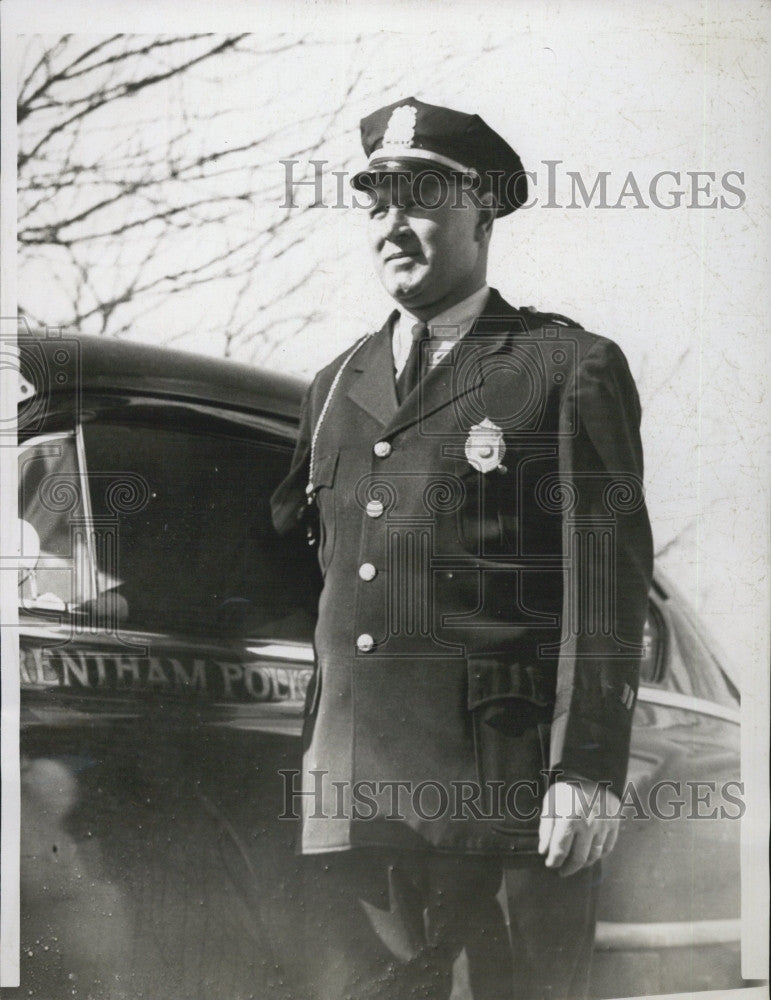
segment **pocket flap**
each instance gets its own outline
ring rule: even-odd
[[[468,658],[468,708],[472,710],[486,703],[509,698],[519,698],[544,707],[552,705],[554,701],[554,679],[536,666],[515,661],[505,654],[488,654],[484,656],[473,656]]]
[[[314,467],[311,471],[314,489],[321,487],[331,487],[334,482],[339,453],[335,453],[322,456],[316,457],[314,463]]]

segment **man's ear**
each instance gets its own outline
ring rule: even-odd
[[[478,238],[489,240],[491,235],[492,227],[496,212],[496,204],[492,192],[486,192],[483,194],[479,195],[478,201],[479,207],[479,215],[476,228],[476,234]]]

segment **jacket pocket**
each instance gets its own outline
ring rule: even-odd
[[[468,707],[471,714],[476,768],[484,801],[498,801],[497,818],[493,825],[496,831],[521,842],[517,849],[529,853],[537,850],[537,834],[542,800],[548,786],[549,748],[553,701],[553,687],[537,668],[512,660],[511,656],[489,654],[485,656],[473,656],[468,658]]]
[[[335,452],[315,459],[313,474],[313,482],[319,517],[319,539],[318,558],[322,573],[326,573],[334,552],[336,536],[336,504],[334,486],[339,454]]]

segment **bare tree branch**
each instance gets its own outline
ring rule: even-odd
[[[85,106],[69,117],[62,120],[47,131],[30,151],[19,153],[18,163],[20,168],[30,159],[36,155],[45,144],[49,142],[60,132],[66,129],[83,117],[92,113],[106,104],[135,94],[144,89],[158,84],[174,76],[185,72],[202,61],[213,57],[236,45],[239,39],[246,36],[240,35],[225,40],[208,51],[169,69],[163,73],[152,74],[138,81],[122,81],[112,88],[107,88],[90,97],[77,99],[69,105],[85,103]],[[30,112],[29,106],[21,109],[22,118],[16,120],[23,121]],[[60,73],[51,78],[54,82],[66,78],[66,74]],[[123,58],[127,59],[141,53],[129,52]]]
[[[176,339],[204,329],[215,334],[226,354],[259,350],[268,357],[274,341],[319,320],[316,309],[291,309],[290,301],[312,277],[314,269],[303,262],[302,248],[317,222],[307,198],[297,205],[287,200],[281,158],[306,163],[332,146],[344,147],[350,103],[360,100],[367,61],[361,61],[337,99],[322,116],[310,105],[299,115],[288,116],[275,95],[259,107],[252,135],[244,130],[244,110],[195,100],[202,88],[220,87],[232,72],[252,79],[257,64],[263,76],[274,73],[272,59],[335,42],[285,35],[265,39],[243,34],[220,36],[189,35],[155,37],[116,35],[95,40],[69,35],[55,40],[33,37],[25,52],[19,84],[18,238],[21,274],[56,274],[52,305],[22,287],[25,314],[52,325],[67,325],[112,336],[124,336],[158,310],[167,312],[170,297],[184,302],[180,315],[191,311],[190,319],[161,334],[162,339]],[[218,284],[213,315],[194,309],[206,285]],[[347,41],[354,53],[365,38]],[[234,132],[228,115],[241,126]]]

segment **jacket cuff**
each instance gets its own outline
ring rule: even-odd
[[[587,718],[565,714],[553,720],[551,735],[550,770],[553,781],[580,777],[606,784],[622,800],[625,785],[629,752],[631,726],[623,728],[609,728]]]

